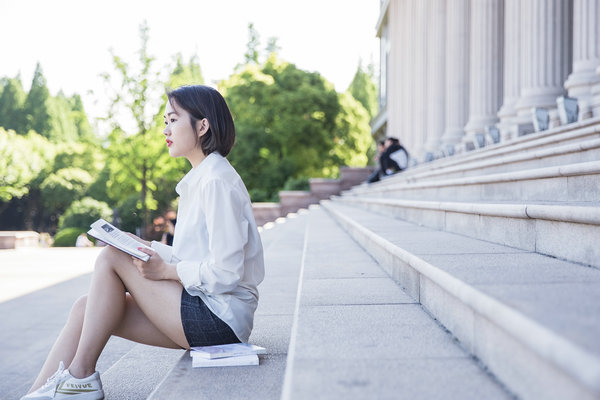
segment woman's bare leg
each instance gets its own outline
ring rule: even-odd
[[[66,366],[70,364],[75,354],[81,333],[86,305],[86,296],[81,296],[74,304],[72,308],[67,322],[60,333],[51,350],[38,376],[31,387],[30,392],[40,387],[44,384],[48,377],[54,373],[61,360]]]
[[[144,336],[146,342],[155,340],[160,343],[165,343],[165,337],[169,339],[167,347],[189,348],[183,331],[180,314],[181,285],[174,281],[152,281],[142,277],[128,255],[109,247],[104,249],[98,258],[91,287],[88,298],[81,336],[77,350],[69,369],[74,377],[81,378],[91,375],[95,370],[96,363],[110,335],[115,332],[131,332],[131,338],[137,340],[136,330],[131,327],[130,318],[140,318],[139,313],[126,314],[126,289],[132,295],[136,304],[151,324],[158,328],[152,332],[150,338]]]
[[[141,276],[128,255],[107,246],[98,257],[90,291],[87,298],[84,317],[79,329],[65,327],[66,334],[61,333],[32,389],[38,389],[54,371],[59,360],[65,362],[74,377],[81,378],[91,375],[94,371],[99,356],[110,336],[114,334],[137,342],[171,348],[189,348],[182,326],[180,314],[180,298],[183,289],[179,283],[174,281],[152,281]],[[77,349],[73,352],[74,343]],[[126,296],[126,288],[130,294]]]

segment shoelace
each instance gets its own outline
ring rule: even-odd
[[[52,385],[55,385],[57,380],[62,374],[64,370],[64,365],[62,361],[60,361],[58,370],[50,377],[48,378],[46,382],[40,389],[45,389]]]

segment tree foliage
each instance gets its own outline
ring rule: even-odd
[[[27,130],[33,130],[51,139],[51,118],[49,108],[49,102],[50,96],[42,70],[41,65],[38,63],[35,70],[31,86],[26,98],[24,106],[24,111],[27,117]]]
[[[81,140],[91,142],[96,140],[86,115],[81,99],[77,94],[67,98],[61,91],[55,96],[51,96],[46,85],[46,81],[40,64],[38,62],[29,92],[25,93],[19,77],[8,79],[4,78],[0,82],[2,86],[0,98],[0,127],[13,130],[19,134],[25,134],[32,130],[56,143],[72,142]]]
[[[69,167],[60,169],[50,174],[42,183],[40,187],[43,200],[46,207],[58,214],[63,213],[72,202],[82,198],[86,191],[93,181],[92,176],[86,171],[80,168]]]
[[[112,216],[112,211],[108,204],[94,199],[90,197],[86,197],[75,201],[69,206],[64,214],[60,217],[59,226],[60,230],[68,227],[88,230],[90,225],[99,218],[110,220]]]
[[[253,23],[248,24],[248,39],[246,52],[244,55],[244,64],[258,64],[259,60],[259,54],[260,38],[259,34],[255,28]]]
[[[373,66],[371,63],[365,70],[360,62],[357,70],[347,90],[354,98],[360,102],[367,111],[370,118],[372,118],[378,113],[377,91],[377,87],[375,83]]]
[[[120,57],[113,54],[113,62],[118,74],[116,78],[121,85],[114,93],[108,119],[112,127],[109,137],[108,156],[109,179],[107,183],[107,194],[120,208],[133,204],[140,207],[142,235],[149,222],[151,212],[169,204],[176,195],[174,188],[186,167],[186,160],[173,160],[166,149],[162,128],[164,123],[162,116],[166,97],[157,72],[154,71],[154,58],[148,54],[148,28],[144,23],[140,28],[141,47],[139,51],[138,70],[136,70]],[[175,66],[167,84],[168,88],[185,83],[201,83],[203,80],[199,64],[193,56],[186,65],[180,56],[175,59]],[[114,83],[115,76],[105,74],[107,83]],[[129,131],[120,121],[129,121],[132,127]],[[134,202],[130,199],[136,195],[138,200]]]
[[[278,190],[283,188],[287,180],[309,177],[335,176],[343,164],[362,165],[366,163],[357,154],[366,152],[364,143],[370,140],[368,117],[360,105],[345,97],[342,105],[333,86],[317,73],[304,71],[278,58],[276,53],[271,53],[265,63],[258,65],[251,63],[239,69],[220,85],[233,114],[236,125],[237,140],[229,158],[246,183],[254,201],[276,200]],[[350,110],[341,109],[349,104]]]
[[[19,199],[28,194],[33,181],[49,164],[54,153],[53,146],[46,139],[35,133],[31,132],[25,136],[16,134],[14,131],[7,131],[0,127],[0,201],[6,203],[14,198]]]
[[[23,89],[21,81],[19,77],[9,79],[4,79],[2,86],[2,93],[0,96],[0,126],[5,128],[7,130],[13,130],[20,133],[26,133],[26,118],[23,107],[24,105],[26,95]]]

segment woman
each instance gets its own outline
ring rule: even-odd
[[[211,345],[247,341],[252,329],[254,312],[258,303],[257,286],[264,278],[263,252],[248,193],[240,177],[225,158],[234,145],[235,131],[232,117],[223,97],[213,88],[198,85],[181,87],[169,93],[164,113],[166,142],[171,157],[186,157],[193,167],[175,188],[180,196],[173,247],[152,241],[152,250],[139,249],[152,256],[145,263],[110,247],[104,248],[97,260],[89,293],[75,302],[68,319],[30,391],[23,399],[103,399],[102,385],[95,367],[100,354],[112,334],[141,343],[163,347],[188,349],[193,346]],[[57,364],[60,368],[50,377]],[[151,244],[131,235],[144,244]]]

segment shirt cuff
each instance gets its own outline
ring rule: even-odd
[[[172,247],[162,243],[156,241],[152,241],[151,244],[151,248],[157,252],[158,254],[165,262],[170,263],[172,262]]]
[[[181,283],[186,289],[190,289],[201,290],[201,282],[199,278],[199,266],[197,262],[186,261],[182,261],[177,263],[176,269]]]

